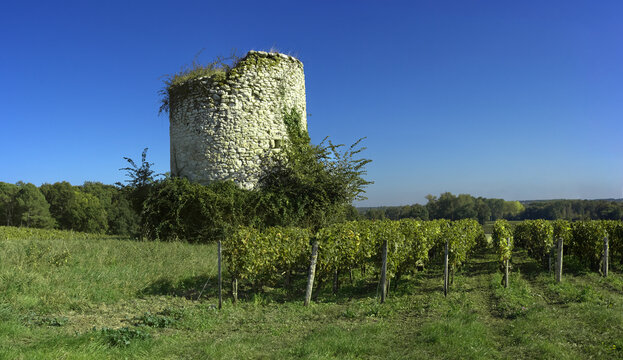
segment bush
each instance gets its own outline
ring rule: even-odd
[[[244,206],[248,191],[239,188],[232,182],[219,182],[206,186],[191,182],[184,178],[170,178],[154,184],[143,206],[141,223],[142,235],[145,239],[170,241],[183,240],[191,242],[209,242],[224,238],[238,226],[247,222]]]
[[[309,231],[304,229],[279,227],[269,228],[262,232],[250,227],[240,227],[223,241],[223,256],[228,265],[228,269],[233,278],[250,282],[256,285],[275,279],[280,275],[285,274],[298,267],[307,264],[311,246],[309,240],[311,235]]]
[[[569,222],[565,220],[556,220],[552,222],[553,231],[553,235],[554,241],[561,239],[566,243],[571,239],[571,227]]]
[[[499,257],[499,261],[504,262],[502,261],[510,260],[513,247],[513,233],[510,225],[507,220],[497,220],[494,224],[492,238],[493,236],[493,243],[498,253]]]
[[[611,258],[617,257],[623,265],[623,222],[619,221],[611,220],[607,220],[602,222],[602,226],[603,225],[608,235],[609,241],[609,246],[611,250]]]
[[[516,226],[514,233],[515,240],[520,240],[521,244],[528,250],[528,254],[535,259],[541,261],[543,266],[547,267],[548,263],[547,260],[553,247],[554,241],[554,230],[552,224],[545,220],[527,220]]]
[[[429,251],[434,247],[441,247],[447,238],[450,243],[450,263],[454,269],[462,264],[475,244],[477,238],[484,232],[476,220],[446,221],[421,221],[406,219],[399,221],[356,221],[334,224],[320,229],[316,235],[319,245],[317,265],[317,276],[320,282],[340,273],[353,269],[358,269],[369,265],[378,269],[381,263],[382,246],[386,239],[388,243],[388,262],[387,266],[388,278],[399,277],[404,273],[425,265],[429,258]],[[225,240],[223,252],[230,272],[234,278],[251,282],[257,287],[293,270],[306,271],[309,263],[311,232],[300,228],[273,227],[261,232],[255,228],[241,227],[231,236]]]
[[[570,246],[572,253],[580,259],[580,261],[594,270],[599,270],[599,266],[603,252],[603,240],[607,233],[607,232],[601,221],[579,221],[572,224],[572,238]]]
[[[404,235],[407,248],[407,255],[405,259],[405,263],[400,268],[404,270],[411,269],[422,267],[429,261],[429,252],[439,240],[440,232],[438,223],[430,221],[418,221],[410,219],[404,219],[399,221],[400,230]]]
[[[329,140],[318,145],[311,144],[307,132],[300,127],[301,115],[294,109],[290,111],[284,110],[283,119],[288,132],[288,141],[280,157],[271,158],[272,163],[260,179],[258,186],[261,193],[271,201],[265,202],[268,214],[277,213],[281,216],[272,216],[270,220],[279,221],[269,225],[294,226],[308,228],[315,232],[321,228],[342,218],[344,207],[351,204],[354,200],[362,200],[365,186],[372,183],[361,178],[366,173],[365,166],[372,160],[356,158],[365,148],[360,147],[361,139],[348,147],[341,144],[335,145]],[[280,222],[284,220],[288,223]]]

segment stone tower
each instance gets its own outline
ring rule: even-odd
[[[294,110],[300,115],[301,129],[307,130],[305,88],[303,65],[298,59],[283,54],[251,51],[228,72],[205,77],[191,79],[169,90],[171,174],[204,184],[217,180],[232,180],[242,187],[248,189],[253,188],[258,181],[262,167],[262,159],[281,148],[288,137],[283,115]],[[171,97],[173,90],[177,96]]]

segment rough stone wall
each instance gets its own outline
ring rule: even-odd
[[[247,190],[256,185],[262,168],[262,160],[274,152],[278,152],[287,140],[287,131],[283,119],[284,111],[290,112],[294,109],[301,114],[301,129],[307,130],[304,70],[301,61],[285,54],[250,51],[237,65],[226,74],[189,80],[174,89],[180,96],[172,97],[170,92],[170,128],[171,174],[204,184],[217,180],[232,180]]]

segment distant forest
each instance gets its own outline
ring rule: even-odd
[[[15,184],[0,182],[0,225],[58,229],[121,235],[138,235],[140,226],[144,199],[148,196],[146,188],[139,186],[108,185],[97,182],[86,182],[78,187],[66,182],[44,184],[39,187],[29,183],[19,182]],[[335,222],[362,219],[393,219],[411,218],[423,220],[444,219],[455,220],[472,218],[481,222],[500,219],[517,220],[531,219],[602,220],[623,220],[623,202],[619,200],[539,200],[522,202],[476,197],[466,194],[454,195],[447,192],[439,196],[427,195],[427,205],[413,205],[363,208],[346,207],[339,215],[333,215]],[[232,226],[237,225],[230,218],[233,212],[250,213],[241,197],[230,207],[218,205],[216,200],[224,198],[225,193],[212,198],[201,200],[222,211],[212,214]],[[189,216],[187,220],[191,223],[191,228],[198,228],[200,222],[196,216]],[[171,180],[154,183],[162,187],[180,185]],[[165,222],[173,214],[166,211],[158,223]],[[179,195],[198,196],[178,189]],[[188,214],[206,213],[196,209],[187,211]],[[212,192],[218,193],[216,184]],[[255,206],[256,210],[263,208]]]
[[[575,220],[623,220],[623,199],[591,200],[552,200],[508,201],[501,199],[474,197],[468,194],[453,195],[452,193],[446,192],[437,197],[432,195],[426,197],[428,201],[426,205],[418,204],[399,206],[365,207],[357,208],[361,217],[368,219],[389,219],[396,220],[404,218],[413,218],[422,220],[443,219],[456,220],[470,218],[475,219],[482,223],[499,219],[515,220],[538,219],[554,220],[558,219]]]
[[[129,235],[136,232],[139,224],[139,217],[132,207],[130,193],[123,187],[108,185],[97,182],[86,182],[80,186],[74,186],[67,182],[59,182],[52,184],[44,184],[38,187],[30,183],[19,182],[15,184],[0,182],[0,226],[13,226],[43,228],[53,228],[94,233],[102,233],[122,235]]]

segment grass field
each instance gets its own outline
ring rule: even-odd
[[[492,250],[475,253],[464,269],[456,275],[448,297],[443,298],[441,269],[436,265],[401,282],[398,289],[392,289],[387,304],[377,304],[375,283],[345,284],[337,297],[325,291],[311,307],[302,307],[302,292],[286,294],[272,288],[247,297],[234,306],[227,300],[222,310],[216,310],[216,269],[215,246],[104,239],[98,240],[0,240],[0,359],[117,359],[121,358],[206,359],[256,358],[417,359],[538,359],[623,358],[623,275],[616,268],[607,279],[587,271],[568,257],[563,284],[558,284],[522,251],[514,253],[510,289],[500,287],[501,277]],[[200,300],[196,300],[206,281],[207,285]]]

